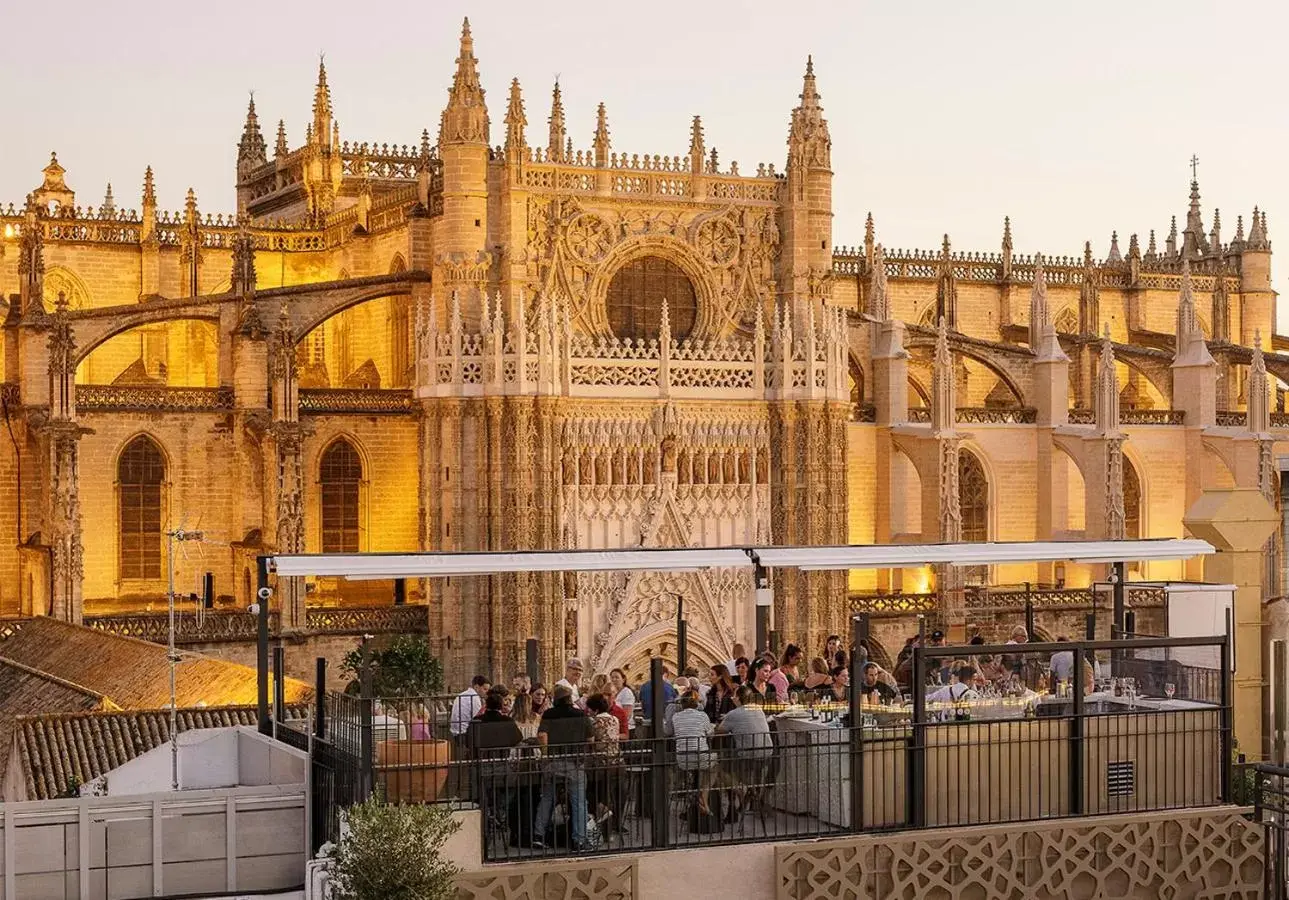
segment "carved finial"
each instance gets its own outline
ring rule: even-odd
[[[1170,230],[1166,242],[1166,256],[1173,257],[1177,255],[1177,240],[1178,234],[1176,216],[1171,217]]]
[[[1129,249],[1128,254],[1128,259],[1133,260],[1141,260],[1141,253],[1138,240],[1138,235],[1134,232],[1130,237]]]
[[[705,160],[705,149],[704,134],[700,115],[695,115],[692,120],[691,127],[691,138],[689,152],[691,171],[696,174],[701,173],[703,164]]]
[[[822,115],[821,97],[818,93],[812,58],[808,56],[799,105],[793,110],[789,136],[788,168],[790,177],[804,167],[826,169],[830,167],[831,140],[827,122]]]
[[[332,107],[329,87],[327,80],[324,57],[320,53],[318,74],[313,105],[313,137],[321,144],[325,144],[330,138],[332,131]]]
[[[1243,219],[1242,215],[1238,215],[1236,232],[1232,242],[1232,249],[1241,249],[1245,243],[1245,239]]]
[[[879,243],[874,249],[872,269],[870,277],[869,294],[869,313],[878,320],[884,322],[891,320],[891,315],[883,248]]]
[[[671,332],[669,318],[669,308],[667,300],[664,297],[661,307],[659,323],[659,341],[661,345],[669,345],[671,337]]]
[[[197,201],[194,189],[191,186],[187,191],[185,203],[185,221],[190,224],[196,224],[199,220]]]
[[[143,188],[142,203],[145,208],[151,207],[155,208],[156,204],[156,200],[153,171],[150,165],[146,167]]]
[[[873,215],[871,211],[867,213],[865,225],[865,241],[867,245],[873,242],[875,235],[875,227]]]
[[[1259,328],[1255,333],[1255,337],[1247,389],[1247,426],[1249,431],[1259,434],[1270,432],[1270,385],[1261,344],[1261,336]]]
[[[517,77],[512,79],[509,99],[505,122],[507,133],[505,147],[508,155],[518,154],[527,146],[525,131],[527,123],[519,80]]]
[[[564,161],[564,156],[566,136],[566,129],[565,114],[559,82],[557,78],[553,86],[551,114],[548,120],[549,125],[548,156],[551,161],[558,162]]]
[[[947,233],[943,235],[941,254],[941,260],[948,260],[951,255],[951,243],[949,235]]]
[[[1210,233],[1210,249],[1213,254],[1219,254],[1221,251],[1221,230],[1220,209],[1215,208],[1212,229]]]
[[[1266,237],[1264,216],[1255,205],[1252,215],[1246,249],[1260,251],[1268,249],[1269,245]]]
[[[237,164],[240,171],[246,171],[266,162],[266,144],[261,132],[256,113],[253,91],[250,96],[244,128],[239,144]]]
[[[1197,317],[1190,264],[1188,259],[1183,258],[1182,263],[1178,308],[1178,315],[1174,366],[1189,366],[1214,365],[1214,361],[1209,351]]]
[[[1153,260],[1157,257],[1157,247],[1155,230],[1151,229],[1149,233],[1149,238],[1147,250],[1145,256],[1146,259]]]
[[[1084,268],[1090,268],[1093,266],[1093,256],[1090,241],[1086,241],[1084,251]]]
[[[285,157],[289,153],[286,132],[284,120],[280,119],[278,125],[275,149],[275,158]]]
[[[603,167],[608,166],[610,142],[605,103],[599,102],[597,109],[597,122],[593,140],[593,145],[596,167]]]
[[[1009,216],[1005,216],[1004,223],[1004,228],[1002,242],[1002,248],[1005,252],[1013,249],[1012,235]]]
[[[1121,263],[1123,258],[1118,245],[1117,231],[1113,231],[1109,252],[1105,261],[1110,264]]]
[[[100,217],[109,217],[115,215],[116,209],[110,181],[106,186],[105,196],[100,208]]]
[[[449,143],[488,143],[489,121],[486,109],[485,93],[480,84],[468,18],[463,23],[459,52],[448,104],[442,115],[439,143],[440,147]]]
[[[1031,292],[1030,307],[1030,343],[1032,349],[1037,349],[1045,327],[1050,324],[1050,319],[1047,301],[1047,285],[1042,254],[1035,255],[1034,272],[1034,280]]]
[[[948,344],[948,329],[945,317],[940,315],[937,322],[936,342],[933,369],[932,426],[936,433],[953,432],[956,418],[956,378],[953,368],[953,363]]]

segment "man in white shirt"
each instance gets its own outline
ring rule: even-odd
[[[569,659],[566,665],[564,677],[555,683],[555,687],[563,686],[569,688],[574,705],[578,705],[581,699],[579,686],[584,670],[583,662],[578,658],[574,657]]]
[[[491,686],[488,677],[477,674],[472,680],[470,687],[462,691],[454,700],[450,714],[449,729],[454,738],[463,738],[470,722],[483,708],[483,699]]]
[[[974,700],[979,698],[979,694],[976,689],[980,679],[975,669],[970,666],[962,666],[954,673],[956,680],[948,684],[941,686],[926,695],[926,701],[931,702],[956,702],[966,700]]]
[[[725,664],[730,675],[736,677],[738,673],[737,664],[737,660],[741,658],[746,658],[747,654],[743,643],[735,643],[732,649],[733,655]]]
[[[1050,667],[1058,682],[1071,682],[1075,667],[1074,655],[1073,651],[1058,651],[1051,656]],[[1062,635],[1057,637],[1057,642],[1068,642],[1068,637]]]

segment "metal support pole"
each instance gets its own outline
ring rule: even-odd
[[[1272,761],[1275,765],[1283,767],[1286,761],[1286,732],[1289,728],[1289,692],[1285,691],[1289,683],[1289,663],[1286,652],[1286,641],[1274,639],[1271,643],[1272,695],[1272,712],[1271,735]]]
[[[169,695],[170,703],[169,718],[172,782],[172,791],[179,791],[179,786],[177,733],[178,729],[177,704],[177,667],[179,660],[176,648],[176,618],[174,580],[174,546],[176,534],[172,532],[167,535],[168,573],[168,611],[169,631],[167,657],[169,664]]]
[[[757,563],[754,573],[755,611],[755,632],[754,655],[759,655],[765,652],[769,647],[773,593],[769,586],[768,571]]]
[[[370,658],[370,647],[368,639],[364,637],[361,647],[360,694],[359,708],[360,716],[360,770],[359,803],[371,796],[374,781],[374,704]]]
[[[851,832],[862,832],[864,825],[864,779],[861,687],[864,667],[867,662],[866,644],[869,630],[868,616],[864,614],[852,617],[852,652],[850,658],[849,723]]]
[[[540,681],[539,660],[539,644],[537,638],[530,638],[526,640],[525,651],[525,670],[531,684],[536,684]]]
[[[315,727],[314,734],[317,739],[326,739],[326,693],[327,659],[319,656],[316,660],[315,677]]]
[[[913,649],[911,683],[913,694],[913,717],[907,766],[908,776],[907,794],[909,807],[907,814],[909,827],[918,828],[924,827],[926,820],[925,773],[926,709],[926,683],[924,675],[923,648],[920,641]],[[920,635],[924,630],[924,620],[920,625]]]
[[[1225,612],[1225,640],[1221,643],[1220,658],[1222,699],[1220,732],[1221,740],[1221,797],[1224,803],[1232,803],[1233,721],[1233,698],[1231,664],[1232,642],[1232,611],[1228,608]]]
[[[267,736],[271,734],[271,724],[269,704],[269,603],[271,592],[268,582],[268,570],[269,556],[257,556],[257,589],[254,607],[257,614],[257,687],[258,729],[260,733]]]
[[[1035,622],[1033,602],[1029,594],[1029,585],[1027,582],[1026,587],[1025,620],[1025,626],[1027,634],[1027,640],[1032,641],[1035,639]]]
[[[274,729],[275,733],[278,724],[285,719],[285,688],[284,684],[285,676],[285,648],[279,645],[274,647],[272,652],[273,674],[273,703]]]
[[[687,645],[687,629],[684,614],[684,597],[680,595],[677,599],[677,658],[678,674],[683,675],[687,667],[688,660]]]
[[[1123,562],[1115,562],[1113,566],[1113,603],[1111,639],[1121,639],[1125,637],[1126,586],[1126,570]],[[1122,654],[1118,652],[1111,652],[1111,674],[1116,676],[1120,674],[1120,669],[1122,662]]]
[[[1074,652],[1073,693],[1073,708],[1069,731],[1069,803],[1070,815],[1075,816],[1082,815],[1085,809],[1084,798],[1084,739],[1085,687],[1084,680],[1085,650],[1080,648]]]
[[[653,810],[651,817],[652,827],[652,847],[659,849],[668,847],[669,806],[668,801],[666,758],[667,743],[664,733],[666,699],[664,685],[663,660],[657,656],[650,659],[650,675],[652,742],[651,771],[651,795]]]

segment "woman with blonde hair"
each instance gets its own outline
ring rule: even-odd
[[[535,711],[531,694],[526,691],[515,695],[513,702],[512,717],[525,741],[535,741],[540,723],[540,716]]]

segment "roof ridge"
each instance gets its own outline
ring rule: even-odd
[[[27,714],[14,717],[15,722],[46,721],[62,721],[111,716],[124,716],[137,717],[147,715],[169,715],[170,711],[169,706],[144,709],[125,709],[121,708],[68,712],[58,712]],[[229,705],[198,707],[180,707],[177,711],[179,715],[206,714],[225,712],[244,712],[258,710],[255,704],[235,704]],[[297,704],[286,704],[285,709],[292,710],[307,711],[311,704],[301,703]]]
[[[37,676],[64,687],[74,690],[112,705],[110,710],[100,710],[103,712],[121,710],[118,706],[106,695],[85,686],[37,668],[0,655],[0,665],[8,666]]]

